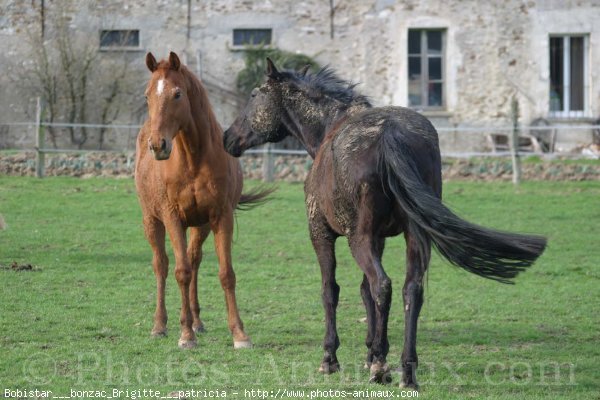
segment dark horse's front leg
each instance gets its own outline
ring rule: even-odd
[[[337,359],[336,352],[340,344],[336,326],[336,309],[338,304],[340,288],[335,279],[336,260],[335,257],[335,241],[337,236],[331,233],[325,225],[314,221],[310,221],[311,240],[319,262],[322,278],[322,300],[325,312],[326,330],[323,347],[324,347],[324,356],[319,371],[326,374],[334,373],[338,371],[340,367]]]

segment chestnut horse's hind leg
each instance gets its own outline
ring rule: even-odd
[[[168,258],[165,249],[165,228],[162,222],[155,218],[149,217],[144,217],[143,222],[145,234],[151,246],[153,253],[152,263],[157,285],[157,301],[154,319],[154,325],[150,335],[155,337],[166,336],[167,330],[167,314],[165,304],[165,289],[166,279],[168,272]]]
[[[228,325],[233,337],[234,345],[235,349],[252,347],[251,341],[244,331],[242,322],[239,316],[235,293],[236,279],[235,273],[232,266],[231,253],[231,247],[233,232],[233,210],[229,210],[221,215],[219,219],[211,222],[211,228],[214,233],[216,251],[219,261],[219,278],[224,291],[226,304],[228,315]]]
[[[170,237],[176,261],[175,274],[180,290],[181,300],[181,311],[180,315],[181,335],[178,343],[179,347],[185,349],[195,347],[197,344],[195,334],[192,328],[192,313],[190,305],[190,286],[192,275],[192,268],[187,255],[186,246],[186,238],[185,231],[177,215],[171,215],[165,222],[166,227]]]
[[[408,230],[405,234],[405,240],[407,245],[406,256],[407,261],[406,278],[403,290],[403,295],[405,315],[405,333],[403,353],[401,358],[402,366],[402,374],[400,386],[414,389],[418,388],[416,377],[416,371],[418,363],[418,359],[416,349],[417,327],[417,323],[423,300],[423,278],[430,259],[431,249],[431,245],[428,240],[425,246],[421,248],[413,235]]]
[[[187,255],[192,267],[192,273],[189,291],[190,305],[192,312],[192,316],[193,320],[192,327],[195,333],[199,333],[204,332],[205,328],[200,318],[200,308],[198,298],[198,274],[199,266],[202,260],[202,246],[210,231],[209,225],[208,224],[201,227],[190,227],[190,236],[187,251]]]

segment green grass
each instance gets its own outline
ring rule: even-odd
[[[337,353],[344,371],[328,377],[318,374],[325,325],[320,296],[320,274],[309,242],[301,184],[281,184],[272,201],[257,209],[238,213],[234,249],[234,264],[238,280],[237,294],[242,318],[256,348],[234,352],[227,326],[223,295],[217,276],[217,262],[211,238],[206,242],[200,281],[200,301],[207,332],[199,337],[199,346],[190,352],[177,349],[179,296],[171,265],[167,289],[170,335],[163,339],[150,339],[155,293],[150,250],[143,236],[140,212],[132,180],[53,178],[44,179],[0,177],[0,211],[8,227],[0,232],[0,307],[0,390],[52,390],[54,396],[68,396],[72,390],[153,389],[165,394],[177,390],[226,390],[229,397],[243,397],[244,389],[277,390],[281,389],[310,390],[392,390],[399,396],[398,375],[390,388],[367,384],[368,372],[363,370],[365,323],[359,286],[362,276],[351,259],[345,239],[338,240],[338,280],[342,288],[338,316],[338,328],[342,345]],[[485,280],[450,266],[435,255],[431,263],[418,335],[420,398],[546,398],[587,399],[599,397],[600,367],[600,256],[600,182],[528,182],[515,189],[507,183],[446,183],[445,202],[470,221],[497,228],[545,234],[549,239],[548,249],[532,269],[520,276],[516,285],[508,286]],[[388,239],[384,264],[395,285],[389,328],[391,348],[388,360],[394,369],[399,363],[403,335],[402,288],[404,268],[404,244],[401,238]],[[33,264],[32,271],[12,271],[10,263]]]

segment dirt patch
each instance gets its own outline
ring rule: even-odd
[[[20,264],[16,262],[14,262],[9,266],[0,265],[0,269],[6,270],[10,270],[18,272],[28,272],[39,271],[40,269],[36,267],[31,264]]]

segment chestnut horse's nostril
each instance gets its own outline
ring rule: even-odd
[[[161,139],[161,145],[160,147],[162,151],[166,150],[167,144],[165,139]]]

